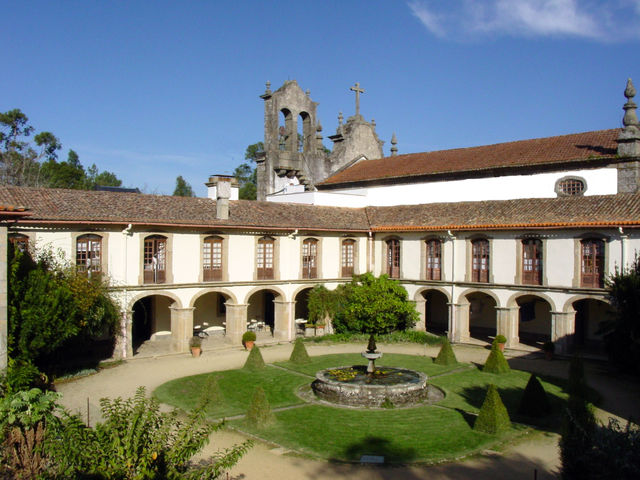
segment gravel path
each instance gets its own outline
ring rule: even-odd
[[[271,480],[340,478],[358,480],[394,479],[399,478],[407,480],[427,479],[434,480],[467,478],[491,480],[521,478],[533,478],[536,469],[538,479],[556,478],[559,461],[556,435],[540,433],[499,453],[491,452],[458,462],[426,467],[382,467],[347,464],[336,464],[288,455],[284,449],[258,442],[230,472],[229,479]],[[240,348],[229,348],[224,350],[207,351],[197,360],[186,354],[135,359],[113,368],[103,370],[97,374],[61,384],[56,387],[63,396],[62,402],[68,409],[79,412],[86,419],[88,405],[91,424],[98,420],[99,398],[130,397],[139,386],[145,386],[149,393],[165,382],[175,378],[218,370],[226,370],[242,366],[248,354]],[[606,363],[590,361],[585,365],[588,383],[603,395],[602,409],[596,413],[603,421],[611,415],[625,420],[630,417],[640,418],[640,386],[637,381],[608,370]],[[508,351],[507,356],[512,367],[533,372],[566,378],[569,363],[565,360],[544,361],[537,355],[524,352]],[[232,431],[216,432],[204,453],[206,457],[216,450],[228,447],[245,438]],[[435,356],[439,348],[416,345],[379,345],[382,352]],[[489,351],[481,347],[455,345],[457,359],[464,362],[484,363]],[[326,346],[306,345],[310,355],[359,352],[363,350],[362,345],[342,344]],[[266,363],[287,360],[292,349],[291,343],[260,348]]]

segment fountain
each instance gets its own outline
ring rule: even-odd
[[[361,355],[368,360],[368,365],[347,366],[327,369],[317,372],[316,378],[311,387],[317,398],[331,403],[348,406],[379,407],[383,405],[406,406],[424,403],[433,403],[442,399],[444,395],[440,390],[427,384],[427,376],[423,373],[407,369],[383,366],[376,369],[375,361],[382,357],[382,353],[377,351],[374,336],[371,334],[366,351]]]

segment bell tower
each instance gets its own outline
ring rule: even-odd
[[[313,189],[313,184],[323,178],[327,157],[322,145],[321,127],[317,121],[317,103],[311,100],[309,91],[304,92],[295,80],[285,82],[278,90],[271,92],[270,82],[266,82],[266,91],[260,96],[264,101],[265,110],[264,129],[264,152],[257,159],[257,200],[265,200],[267,195],[281,191],[286,188],[298,190]]]

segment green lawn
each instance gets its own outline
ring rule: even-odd
[[[554,414],[544,419],[530,419],[518,417],[516,413],[529,374],[520,370],[501,375],[482,373],[474,365],[443,366],[435,365],[430,357],[393,354],[386,354],[376,365],[409,368],[427,373],[431,383],[445,390],[446,398],[436,405],[402,409],[349,409],[306,403],[295,394],[310,384],[317,370],[344,365],[367,364],[360,354],[342,354],[312,357],[310,364],[301,365],[279,362],[260,371],[230,370],[176,379],[157,388],[154,394],[160,401],[188,411],[194,407],[210,379],[215,377],[222,393],[219,401],[209,407],[207,413],[210,418],[223,418],[246,413],[255,388],[260,385],[264,390],[272,409],[292,406],[296,407],[274,412],[276,421],[268,427],[258,430],[251,427],[242,419],[230,421],[232,427],[306,454],[331,460],[358,460],[362,454],[384,455],[387,462],[435,462],[450,459],[508,442],[525,431],[525,427],[517,425],[507,433],[497,437],[473,431],[472,425],[483,400],[488,384],[495,383],[512,418],[527,423],[556,428],[558,415],[566,398],[558,381],[541,379],[554,407]]]

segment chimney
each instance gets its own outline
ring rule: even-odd
[[[208,188],[208,198],[216,199],[216,219],[225,220],[229,218],[229,200],[238,200],[238,185],[234,176],[219,175],[209,177],[209,181],[205,184]]]

